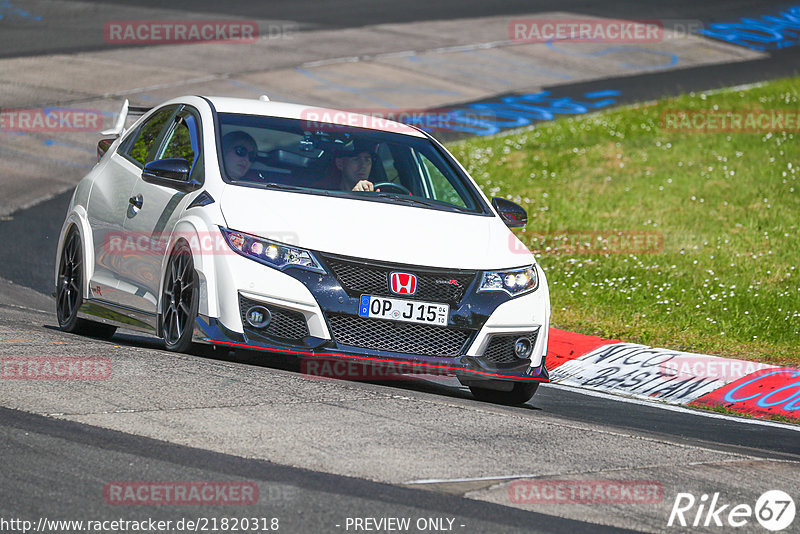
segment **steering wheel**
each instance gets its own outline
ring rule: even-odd
[[[412,195],[411,191],[404,186],[393,182],[381,182],[373,184],[375,190],[381,189],[381,192],[393,192],[408,195]],[[386,191],[387,188],[390,191]]]

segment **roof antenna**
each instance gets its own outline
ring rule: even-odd
[[[265,94],[263,94],[259,96],[259,100],[263,102],[269,102],[270,100],[269,96]]]

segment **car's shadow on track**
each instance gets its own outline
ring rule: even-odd
[[[275,368],[296,373],[317,380],[324,380],[339,381],[347,383],[361,383],[393,388],[404,391],[412,391],[463,400],[478,402],[466,387],[461,385],[455,378],[430,376],[426,378],[412,375],[395,375],[394,379],[384,380],[357,378],[348,379],[344,377],[321,377],[304,372],[300,360],[295,356],[270,354],[267,359],[262,352],[247,350],[235,350],[226,355],[224,350],[213,351],[206,347],[202,347],[199,356],[207,357],[262,367]],[[539,411],[540,408],[526,404],[515,408]]]
[[[392,380],[360,379],[348,379],[344,377],[331,377],[311,376],[303,371],[300,359],[295,356],[270,353],[268,357],[261,352],[242,349],[233,350],[201,344],[194,344],[189,355],[201,358],[280,370],[298,374],[316,380],[340,381],[344,383],[361,383],[396,389],[402,391],[410,391],[467,401],[478,402],[466,387],[460,385],[456,379],[451,377],[434,377],[424,378],[408,375],[398,375]],[[123,347],[140,348],[167,352],[163,340],[155,336],[127,331],[117,331],[110,340],[91,338],[98,341],[103,341]],[[513,408],[524,410],[541,411],[541,408],[530,405],[535,399],[524,405],[504,408]],[[43,324],[42,328],[63,333],[57,325]],[[496,406],[490,404],[482,403],[488,406]]]

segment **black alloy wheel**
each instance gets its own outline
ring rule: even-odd
[[[198,311],[199,280],[195,270],[190,249],[185,242],[181,242],[173,251],[166,270],[161,302],[161,331],[167,350],[179,352],[187,352],[191,346],[195,321]]]
[[[102,338],[111,338],[116,330],[116,326],[102,324],[79,318],[78,314],[83,301],[82,293],[84,273],[83,264],[83,253],[80,234],[77,229],[73,227],[68,234],[63,247],[59,261],[59,266],[56,290],[56,307],[57,317],[61,330],[72,333],[80,333]]]

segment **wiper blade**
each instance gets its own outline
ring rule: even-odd
[[[304,190],[309,189],[303,187],[271,182],[262,185],[265,187],[274,189],[293,190]]]
[[[376,196],[407,203],[409,204],[422,205],[428,207],[447,209],[463,212],[469,212],[471,211],[459,206],[447,203],[440,202],[409,195],[401,195],[390,193],[376,193]]]
[[[268,182],[270,183],[262,184],[263,187],[271,189],[275,189],[289,191],[311,192],[318,193],[323,195],[327,195],[330,193],[326,190],[322,189],[318,189],[307,187],[297,186],[288,184],[284,184],[272,182]]]

